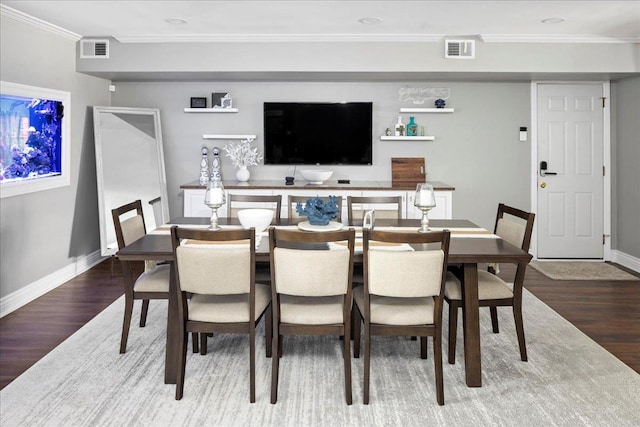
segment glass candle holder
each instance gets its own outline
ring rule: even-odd
[[[210,220],[211,226],[210,224],[209,230],[219,230],[217,209],[224,205],[226,201],[225,193],[223,185],[220,180],[213,180],[208,183],[204,201],[205,205],[212,209],[212,214]]]
[[[416,192],[414,200],[414,205],[422,211],[421,226],[417,231],[423,233],[429,231],[428,211],[436,206],[435,195],[433,187],[431,184],[423,183],[419,183],[416,188]]]

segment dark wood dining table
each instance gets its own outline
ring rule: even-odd
[[[465,378],[468,387],[482,387],[478,286],[478,263],[509,263],[518,265],[515,279],[516,283],[523,283],[527,263],[533,258],[530,254],[500,238],[474,237],[457,237],[453,233],[449,250],[449,265],[461,266],[463,281],[463,322]],[[123,266],[123,272],[132,271],[129,263],[133,261],[154,260],[173,261],[173,256],[169,233],[150,233],[118,251],[117,255]],[[177,299],[175,297],[175,278],[172,272],[168,313],[165,368],[165,384],[175,384],[177,375],[178,357],[180,346],[178,342],[179,330]],[[430,220],[430,227],[457,229],[466,228],[479,228],[475,224],[467,220]],[[376,226],[413,227],[420,227],[420,219],[402,219],[400,220],[376,220]],[[209,218],[199,217],[182,217],[171,220],[169,224],[203,226],[209,223]],[[256,250],[256,262],[269,263],[268,238],[262,238],[260,245]],[[239,225],[237,219],[220,218],[220,225]],[[355,262],[362,265],[363,259],[361,253],[355,256]],[[275,225],[289,225],[285,218]],[[130,280],[131,274],[124,274],[125,280]]]

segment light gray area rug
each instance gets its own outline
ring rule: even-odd
[[[603,262],[595,262],[581,261],[577,262],[567,261],[531,261],[530,266],[537,270],[546,276],[555,280],[611,280],[636,281],[640,280],[639,278],[613,265]]]
[[[175,386],[163,384],[166,303],[152,301],[146,328],[132,325],[127,354],[118,354],[120,332],[124,302],[121,298],[0,392],[0,423],[3,427],[20,426],[177,426],[189,425],[242,426],[413,426],[434,425],[461,426],[474,425],[525,426],[553,425],[570,426],[595,425],[640,426],[640,376],[590,339],[525,290],[524,316],[530,362],[521,362],[510,310],[499,311],[501,334],[491,334],[488,310],[481,310],[483,388],[469,388],[465,386],[462,354],[458,352],[456,365],[444,364],[445,407],[436,405],[431,340],[429,360],[420,360],[418,341],[392,337],[375,337],[372,346],[372,379],[370,405],[362,405],[363,359],[352,359],[354,405],[346,406],[343,388],[343,371],[339,339],[330,337],[298,337],[285,339],[278,404],[269,404],[271,363],[265,356],[263,334],[257,340],[257,403],[249,404],[248,342],[245,336],[221,335],[209,339],[209,353],[205,356],[188,352],[185,391],[182,401],[174,400]]]

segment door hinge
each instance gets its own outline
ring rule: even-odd
[[[605,245],[606,236],[604,233],[602,236],[602,244]]]
[[[602,171],[603,176],[607,176],[605,174],[606,172],[605,167],[603,164]]]
[[[602,103],[602,108],[605,108],[605,105],[606,97],[601,97]]]

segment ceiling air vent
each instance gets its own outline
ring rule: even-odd
[[[475,40],[445,40],[445,58],[466,59],[471,59],[475,58]]]
[[[86,39],[81,40],[80,53],[80,58],[85,59],[105,58],[109,58],[109,40]]]

